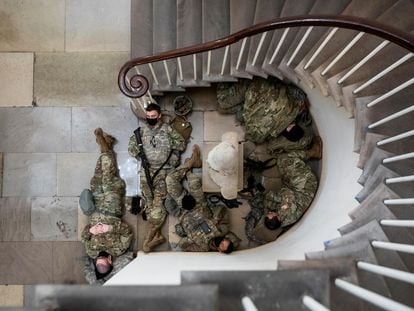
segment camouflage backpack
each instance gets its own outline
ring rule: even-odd
[[[290,123],[294,121],[296,117],[300,112],[302,108],[297,100],[292,100],[287,85],[274,78],[270,78],[266,80],[261,78],[255,78],[248,88],[246,94],[243,109],[243,118],[245,123],[246,135],[246,139],[250,140],[256,143],[262,143],[272,137],[277,137]]]
[[[188,142],[191,136],[192,131],[192,127],[191,123],[187,120],[185,116],[182,116],[178,115],[170,122],[170,126],[178,132],[184,139],[188,144]]]
[[[218,112],[225,114],[235,113],[241,109],[245,98],[245,94],[248,87],[251,81],[246,79],[241,79],[235,83],[228,82],[218,83],[216,91],[217,92]]]

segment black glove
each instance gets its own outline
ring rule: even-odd
[[[141,205],[140,207],[141,197],[139,196],[134,196],[133,198],[132,196],[131,207],[130,213],[136,215],[138,215],[141,211]]]
[[[223,198],[221,199],[225,205],[229,208],[238,208],[241,204],[242,206],[242,202],[238,201],[237,200],[237,199],[228,200]]]

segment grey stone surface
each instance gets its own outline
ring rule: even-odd
[[[30,241],[30,220],[31,202],[29,198],[0,198],[0,241]]]
[[[244,140],[244,128],[236,122],[234,115],[229,114],[227,115],[221,114],[216,111],[209,112],[204,112],[204,141],[213,142],[217,142],[221,141],[221,137],[225,132],[230,131],[236,131],[239,135],[239,141]]]
[[[66,3],[66,30],[65,35],[66,51],[130,51],[130,0],[121,0],[117,1],[105,0],[93,0],[89,1],[75,0],[68,0]]]
[[[362,202],[366,197],[374,191],[379,184],[385,182],[385,178],[390,178],[399,177],[400,175],[382,165],[379,165],[366,181],[364,185],[364,187],[355,197],[358,202]]]
[[[79,196],[82,190],[86,188],[90,188],[90,180],[93,176],[96,164],[99,154],[97,153],[62,153],[57,155],[57,196]]]
[[[126,185],[126,196],[131,196],[140,195],[141,193],[139,189],[140,187],[140,181],[137,173],[140,167],[140,161],[138,161],[134,158],[130,156],[127,152],[117,153],[117,160],[119,171],[119,176],[125,181]]]
[[[52,196],[56,195],[56,154],[44,153],[34,153],[30,154],[18,153],[5,153],[4,165],[3,196],[14,196],[35,197]]]
[[[78,199],[77,197],[44,197],[42,198],[32,198],[31,217],[31,235],[33,241],[77,241],[77,221]]]
[[[37,53],[34,72],[34,94],[37,105],[42,106],[116,106],[129,101],[121,93],[118,88],[117,81],[118,72],[121,67],[129,58],[129,53],[117,52],[111,53]]]
[[[0,51],[62,51],[64,47],[65,15],[65,0],[39,0],[35,1],[27,0],[22,0],[17,2],[13,0],[2,0],[0,3]]]
[[[0,53],[0,68],[3,68],[0,72],[0,92],[2,95],[0,98],[0,107],[23,106],[31,106],[33,99],[33,67],[34,53]],[[0,33],[2,31],[0,27]],[[0,44],[1,46],[1,39]]]
[[[39,153],[62,152],[70,152],[71,144],[71,108],[40,107],[33,108],[0,108],[0,149],[4,152],[26,152]]]
[[[185,151],[182,155],[182,160],[186,158],[191,156],[193,144],[198,144],[201,149],[203,144],[204,130],[204,123],[203,125],[204,113],[202,112],[194,111],[189,115],[188,119],[191,123],[193,128],[190,141]]]
[[[0,197],[2,197],[3,180],[3,154],[4,153],[0,152]]]
[[[138,125],[137,119],[130,109],[129,105],[122,105],[119,107],[76,107],[72,108],[72,152],[99,152],[99,147],[96,142],[94,132],[95,128],[100,127],[104,130],[103,131],[111,135],[118,140],[113,149],[117,152],[126,152],[128,149],[128,145],[129,139]]]

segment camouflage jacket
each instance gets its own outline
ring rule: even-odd
[[[95,271],[93,263],[93,259],[87,257],[85,261],[84,269],[83,269],[86,281],[92,285],[102,285],[116,274],[121,270],[128,264],[133,260],[133,252],[128,252],[118,257],[114,258],[113,263],[113,269],[110,274],[99,280],[96,279]]]
[[[267,79],[255,78],[247,89],[243,109],[243,118],[245,123],[246,139],[250,140],[256,143],[262,143],[272,137],[276,137],[291,123],[295,120],[302,108],[296,100],[292,100],[291,96],[288,96],[288,87],[280,81],[276,79]]]
[[[148,126],[148,125],[144,123],[141,127],[141,137],[145,154],[150,164],[150,170],[155,171],[165,163],[172,150],[184,151],[186,147],[186,143],[183,137],[169,125],[163,122],[160,126],[153,128]],[[139,150],[135,135],[131,135],[129,142],[128,149],[129,154],[139,160],[140,158],[140,150]],[[164,168],[171,168],[171,166],[167,163]]]
[[[84,244],[87,255],[92,258],[96,258],[100,251],[106,251],[114,257],[120,256],[127,251],[131,243],[133,234],[129,226],[117,218],[103,215],[100,218],[95,212],[90,218],[90,223],[82,230],[82,241]],[[106,233],[94,235],[89,232],[89,229],[99,221],[101,218],[101,222],[112,225],[112,230]]]

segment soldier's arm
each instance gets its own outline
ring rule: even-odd
[[[186,237],[181,239],[180,240],[178,244],[182,251],[189,252],[206,252],[208,251],[208,247],[206,250],[206,248],[199,245],[198,245],[188,238]]]
[[[233,243],[234,249],[237,249],[241,241],[241,240],[237,235],[230,231],[231,232],[228,232],[225,236],[225,238],[229,240]]]
[[[181,152],[184,151],[187,145],[183,137],[177,131],[170,127],[169,128],[169,136],[171,144],[171,147],[173,150],[177,150]]]
[[[254,229],[257,223],[256,219],[253,217],[246,216],[245,232],[247,237],[249,241],[257,243],[261,245],[268,243],[265,241],[260,239],[254,235]]]
[[[132,157],[139,158],[140,154],[140,153],[136,139],[135,135],[132,135],[130,138],[128,145],[128,152]]]
[[[111,253],[115,256],[119,256],[126,252],[130,245],[132,240],[133,235],[131,230],[128,224],[122,222],[119,224],[115,225],[113,230],[111,233],[115,236],[115,240],[112,251]]]
[[[90,224],[89,224],[85,226],[81,234],[81,239],[84,244],[86,242],[84,241],[89,241],[92,235],[89,231],[89,230],[91,226]]]

